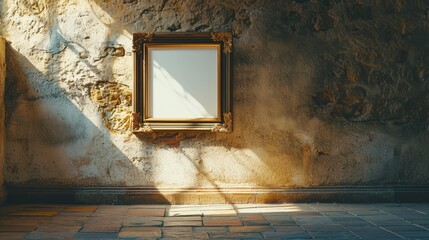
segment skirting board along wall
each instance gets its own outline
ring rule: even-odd
[[[429,202],[429,186],[378,186],[374,187],[358,186],[336,186],[334,187],[326,187],[291,189],[277,188],[244,188],[230,189],[201,188],[183,189],[140,187],[93,187],[71,188],[46,188],[12,187],[8,187],[8,201],[11,203],[62,203],[95,204],[222,204],[287,203],[332,202],[374,203],[375,202]]]
[[[1,205],[7,201],[7,193],[5,188],[4,187],[0,187],[0,205]]]

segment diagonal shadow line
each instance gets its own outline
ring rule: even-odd
[[[109,131],[101,131],[71,100],[66,92],[57,83],[60,76],[54,73],[45,74],[39,70],[24,56],[7,44],[7,74],[6,109],[8,113],[7,123],[7,171],[8,175],[6,185],[12,187],[26,186],[34,188],[64,186],[114,186],[123,185],[121,179],[115,180],[119,175],[113,171],[116,163],[121,165],[120,171],[125,172],[129,175],[141,176],[141,172],[117,146],[111,140]],[[61,63],[61,56],[58,62],[51,61],[48,65],[48,69],[52,69]],[[95,164],[100,169],[88,175],[88,169]],[[119,203],[117,199],[111,199],[112,203]],[[63,153],[64,151],[73,153],[72,156]],[[31,196],[27,196],[27,201],[31,201]],[[92,147],[95,143],[99,147]],[[168,202],[164,197],[163,202]],[[127,180],[122,177],[122,181]],[[151,177],[150,173],[147,177]]]
[[[224,193],[219,186],[215,181],[202,167],[198,165],[193,161],[191,160],[192,158],[182,150],[181,148],[179,152],[183,154],[187,159],[202,176],[213,185],[215,190],[223,197],[226,202],[232,206],[233,206],[234,210],[238,216],[238,210],[236,205],[233,200]],[[202,151],[198,150],[198,155],[200,159],[201,153],[201,152]],[[187,189],[192,189],[190,188],[189,188]]]

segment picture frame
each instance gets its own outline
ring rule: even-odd
[[[131,126],[134,133],[151,133],[157,131],[195,131],[232,132],[231,91],[231,68],[232,34],[228,32],[212,32],[210,33],[133,33],[134,72],[133,105],[132,122]]]

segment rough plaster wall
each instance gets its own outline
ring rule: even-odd
[[[9,42],[7,54],[7,182],[12,185],[101,186],[212,187],[244,186],[293,187],[354,184],[429,184],[429,87],[428,2],[424,0],[409,1],[389,0],[379,1],[297,0],[293,1],[273,0],[198,1],[74,0],[53,1],[3,0],[0,30]],[[132,84],[132,33],[156,31],[232,31],[234,36],[233,99],[234,132],[230,134],[207,133],[134,135],[127,130]],[[125,57],[114,57],[109,47],[123,45],[126,51]]]
[[[5,51],[5,41],[1,36],[0,38],[0,204],[2,199],[1,198],[2,188],[4,184],[4,176],[5,154],[5,148],[4,150],[5,144],[5,113],[4,92],[5,76],[6,72]]]

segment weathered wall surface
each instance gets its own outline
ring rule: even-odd
[[[6,51],[5,44],[5,40],[0,36],[0,204],[4,202],[5,198],[4,185],[5,176],[4,172],[5,160],[5,112],[4,93],[4,89],[6,72],[5,49]]]
[[[274,187],[301,187],[334,185],[429,184],[429,69],[428,2],[423,0],[410,1],[388,0],[357,1],[265,0],[207,1],[66,0],[20,1],[4,0],[1,5],[1,31],[8,41],[6,98],[7,114],[7,167],[6,180],[9,185],[42,186],[145,186],[168,187],[228,187],[251,186]],[[234,132],[230,134],[179,134],[136,136],[129,132],[129,115],[131,108],[132,76],[132,33],[156,31],[232,31],[234,36],[233,99]],[[124,57],[113,57],[110,46],[123,45],[127,53]]]

